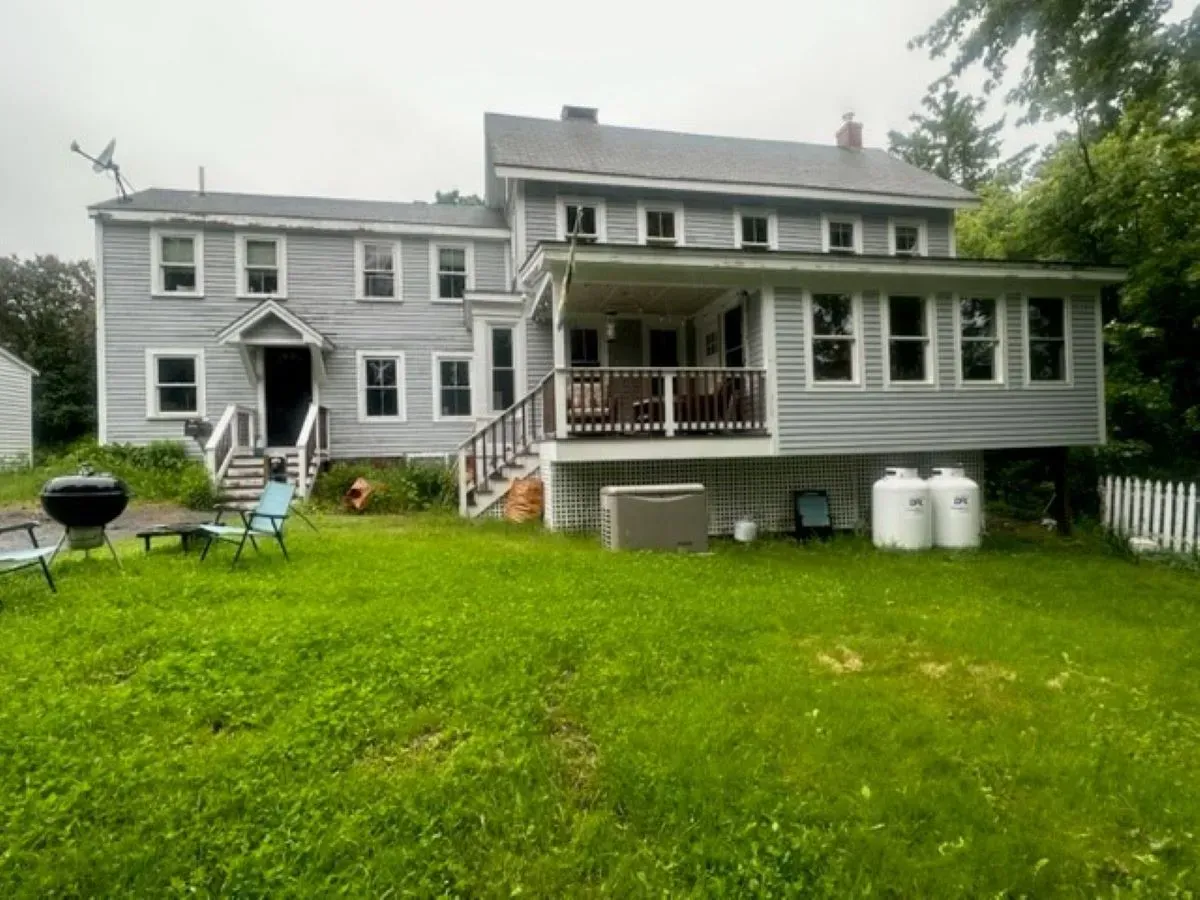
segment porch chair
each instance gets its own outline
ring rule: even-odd
[[[231,565],[236,565],[248,540],[257,553],[261,552],[256,541],[256,537],[271,538],[277,542],[286,561],[290,561],[284,538],[284,525],[291,512],[291,506],[296,486],[283,482],[269,481],[264,488],[256,506],[253,511],[238,510],[242,520],[242,525],[225,525],[220,522],[220,511],[215,522],[200,526],[206,540],[200,559],[205,559],[213,543],[222,541],[239,544]]]
[[[40,565],[43,574],[52,592],[58,593],[46,559],[53,556],[56,548],[39,546],[35,533],[37,522],[25,522],[2,527],[0,527],[0,534],[23,530],[27,531],[32,547],[24,549],[10,550],[0,550],[0,575],[14,572],[27,568]]]

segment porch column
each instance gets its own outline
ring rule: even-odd
[[[564,296],[564,284],[555,278],[552,284],[551,308],[552,312],[552,344],[553,350],[555,393],[554,391],[556,437],[564,437],[568,434],[567,421],[568,393],[570,379],[568,370],[569,360],[568,343],[570,336],[565,324],[561,303]]]

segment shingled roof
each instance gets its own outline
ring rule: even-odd
[[[754,187],[830,190],[972,204],[977,198],[971,192],[876,149],[845,149],[838,146],[681,133],[598,124],[582,120],[555,120],[491,113],[485,114],[485,136],[492,165],[589,175],[628,176],[671,181],[696,181],[745,185],[751,194]]]
[[[506,228],[503,211],[480,206],[465,206],[412,202],[395,202],[275,195],[207,192],[203,194],[191,191],[152,188],[132,194],[128,201],[110,200],[89,207],[95,211],[139,211],[186,215],[233,216],[264,216],[299,219],[342,220],[378,223],[485,228]]]

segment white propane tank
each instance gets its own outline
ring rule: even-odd
[[[874,484],[872,494],[872,525],[873,541],[876,546],[905,550],[919,550],[931,548],[932,540],[929,487],[914,468],[888,468],[884,476]]]
[[[933,521],[934,545],[941,548],[962,549],[977,548],[981,545],[982,524],[981,493],[978,484],[966,477],[963,469],[958,467],[934,468],[929,484]]]

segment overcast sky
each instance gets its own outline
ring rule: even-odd
[[[484,110],[554,117],[563,103],[598,106],[602,123],[830,143],[844,111],[853,110],[864,124],[866,144],[885,147],[888,128],[902,128],[942,66],[905,47],[950,0],[760,0],[747,6],[714,5],[721,15],[704,15],[704,4],[639,2],[569,3],[472,2],[456,3],[218,0],[3,0],[0,9],[0,254],[92,256],[94,235],[84,207],[112,195],[111,184],[67,151],[72,138],[94,154],[115,135],[118,161],[134,185],[195,189],[198,165],[206,166],[208,190],[432,201],[435,189],[482,190]]]

